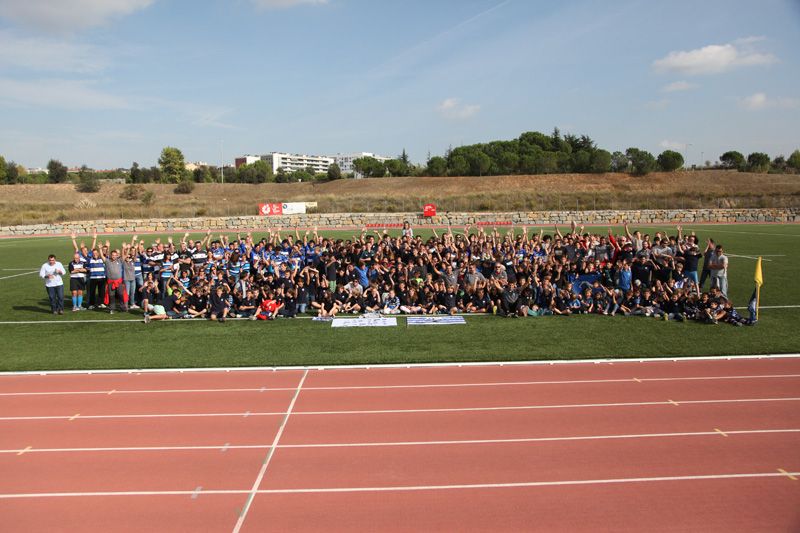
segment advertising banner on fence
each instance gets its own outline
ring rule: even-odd
[[[270,216],[287,215],[302,214],[306,214],[306,203],[302,202],[295,202],[293,203],[265,203],[259,204],[259,214],[263,216]]]

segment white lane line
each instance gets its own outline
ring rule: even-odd
[[[723,480],[765,478],[782,478],[794,476],[800,476],[800,472],[774,471],[776,472],[765,472],[730,474],[716,474],[681,476],[571,480],[518,482],[514,483],[492,483],[448,485],[358,487],[275,489],[262,489],[254,492],[257,494],[353,493],[376,492],[466,490],[564,486],[642,483],[682,481]],[[190,496],[196,492],[192,490],[159,491],[71,492],[23,493],[12,493],[0,494],[0,499],[62,498],[63,497],[120,497],[143,496]],[[243,489],[221,490],[207,489],[202,491],[202,495],[233,495],[250,494],[254,491]]]
[[[695,376],[647,378],[588,379],[582,380],[558,380],[458,383],[391,385],[314,386],[305,386],[303,391],[374,390],[446,388],[493,387],[542,385],[589,384],[647,382],[697,381],[734,380],[767,379],[800,378],[800,374],[764,374],[762,375],[706,376]],[[120,389],[89,391],[47,391],[25,392],[6,392],[0,393],[0,397],[11,396],[39,396],[84,395],[165,394],[188,393],[275,392],[295,391],[295,387],[278,387],[270,388],[262,387],[260,388],[176,389]]]
[[[743,255],[731,254],[725,254],[729,256],[729,257],[742,258],[754,260],[758,260],[760,258],[756,256]],[[773,260],[768,258],[764,256],[760,256],[764,262],[772,262]],[[773,257],[780,257],[778,256],[770,256]]]
[[[800,433],[800,429],[774,429],[722,431],[715,427],[714,431],[631,434],[542,437],[496,439],[439,440],[423,441],[367,442],[333,443],[279,444],[276,448],[292,449],[386,447],[422,446],[504,444],[550,442],[608,440],[650,439],[680,437],[746,435],[793,434]],[[271,449],[271,444],[235,445],[226,444],[221,450],[218,445],[172,446],[110,447],[58,448],[33,448],[29,446],[21,450],[14,449],[0,450],[0,454],[53,453],[149,452],[183,451],[234,450]]]
[[[430,408],[406,409],[350,410],[316,411],[295,411],[291,414],[297,416],[353,415],[370,414],[442,413],[457,412],[478,412],[511,411],[548,409],[566,409],[587,408],[686,405],[749,403],[782,402],[800,401],[800,397],[784,397],[780,398],[757,398],[702,400],[682,400],[678,402],[673,400],[644,402],[617,402],[613,403],[534,405],[479,407]],[[285,416],[287,412],[251,412],[245,413],[168,413],[136,414],[80,415],[82,421],[97,419],[131,419],[176,418],[231,417],[254,416]],[[78,416],[54,415],[43,416],[8,416],[0,417],[0,421],[61,420],[72,420]]]
[[[303,374],[297,386],[295,394],[290,403],[265,459],[252,487],[249,495],[233,529],[233,533],[239,533],[244,522],[261,483],[277,448],[280,440],[301,390],[304,382],[308,374],[308,369]]]
[[[685,363],[701,361],[715,362],[721,364],[745,360],[778,361],[785,359],[800,359],[800,353],[768,353],[764,354],[754,354],[666,357],[639,357],[576,359],[550,359],[475,361],[453,362],[356,364],[348,365],[311,365],[275,366],[206,367],[176,368],[127,368],[105,369],[13,371],[0,372],[0,378],[12,376],[38,376],[131,374],[218,373],[267,371],[346,370],[432,368],[544,366],[593,364],[598,365],[654,363]]]
[[[39,272],[38,270],[36,271],[24,272],[24,273],[12,275],[10,276],[0,277],[0,281],[14,278],[27,275],[35,274]]]

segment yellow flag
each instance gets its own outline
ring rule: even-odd
[[[756,265],[755,273],[754,278],[755,283],[760,287],[761,287],[763,283],[762,270],[762,258],[759,256]]]

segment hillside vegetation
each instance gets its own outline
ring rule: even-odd
[[[257,203],[299,201],[318,202],[317,212],[419,212],[425,202],[437,203],[440,211],[496,211],[567,210],[732,207],[800,207],[800,176],[785,174],[760,174],[720,170],[650,173],[643,177],[617,173],[595,174],[562,174],[466,177],[409,177],[335,180],[330,182],[247,184],[197,184],[189,194],[175,194],[175,186],[168,184],[143,184],[132,190],[121,184],[103,184],[97,193],[79,193],[73,184],[11,185],[0,188],[0,225],[9,225],[103,218],[145,218],[250,215],[257,214]]]

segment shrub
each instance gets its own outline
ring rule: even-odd
[[[190,194],[194,190],[195,184],[192,180],[183,180],[175,187],[174,192],[176,194]]]
[[[101,187],[100,181],[93,172],[85,172],[81,171],[79,175],[78,180],[75,185],[76,191],[83,193],[95,193],[99,191]]]
[[[125,200],[132,201],[139,200],[145,192],[144,186],[137,184],[130,184],[125,186],[119,196],[120,198]]]
[[[146,191],[142,196],[140,201],[143,206],[149,206],[153,204],[155,199],[155,194],[151,191]]]

